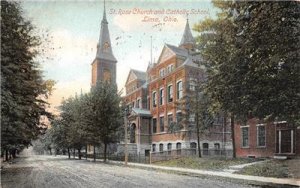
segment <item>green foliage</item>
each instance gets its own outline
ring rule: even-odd
[[[23,18],[21,9],[18,3],[14,2],[1,1],[1,117],[1,141],[2,149],[7,149],[27,146],[30,144],[31,140],[37,138],[38,135],[46,129],[46,127],[41,120],[44,117],[51,117],[51,114],[46,111],[47,105],[46,99],[50,94],[55,81],[45,81],[42,77],[42,73],[39,69],[39,64],[34,60],[39,51],[35,50],[40,43],[40,38],[36,36],[34,32],[35,30],[31,23]]]
[[[98,134],[102,143],[107,144],[112,142],[116,142],[119,140],[116,137],[117,132],[122,129],[123,119],[122,120],[123,115],[120,107],[121,99],[120,95],[118,94],[116,85],[112,85],[111,83],[105,82],[98,82],[95,87],[92,88],[90,94],[88,103],[91,109],[88,111],[91,113],[85,114],[87,118],[93,122],[89,125],[91,130],[97,136]]]
[[[240,120],[245,121],[250,117],[256,117],[261,119],[268,118],[269,120],[280,119],[295,123],[300,120],[300,89],[299,48],[299,5],[296,1],[280,2],[214,1],[212,3],[220,10],[216,20],[208,19],[194,27],[197,31],[202,33],[198,39],[201,44],[201,49],[202,55],[205,60],[208,73],[208,83],[206,90],[209,95],[213,100],[217,107],[232,113]]]
[[[235,159],[215,158],[204,158],[188,157],[184,157],[186,158],[173,159],[173,160],[158,162],[154,163],[157,165],[186,168],[193,169],[212,170],[217,170],[226,169],[230,167],[228,166],[243,164],[251,162],[255,159]]]
[[[123,123],[121,105],[120,107],[121,98],[117,91],[117,86],[104,82],[99,82],[96,86],[92,87],[90,93],[83,95],[67,98],[69,99],[63,101],[60,109],[61,111],[60,116],[51,121],[51,127],[41,139],[45,149],[52,147],[63,149],[73,147],[79,150],[88,144],[97,145],[104,144],[106,145],[110,143],[118,142],[120,138],[121,132],[123,132]]]
[[[236,173],[240,174],[267,177],[285,178],[289,177],[289,170],[287,166],[288,165],[285,165],[284,161],[276,160],[272,160],[261,163],[252,165],[244,168]]]

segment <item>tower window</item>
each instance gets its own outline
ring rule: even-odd
[[[181,99],[183,95],[183,92],[182,81],[178,81],[180,82],[177,82],[177,99]]]

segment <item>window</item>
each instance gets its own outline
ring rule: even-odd
[[[220,151],[221,153],[220,148],[220,144],[219,143],[215,143],[214,146],[215,152],[214,150],[215,155],[220,155]]]
[[[162,152],[163,152],[163,144],[159,144],[159,151]]]
[[[170,155],[171,153],[172,145],[173,144],[169,143],[167,145],[168,154]]]
[[[154,117],[153,122],[153,133],[156,133],[157,131],[157,121]]]
[[[155,152],[156,150],[156,144],[152,144],[152,151]]]
[[[179,124],[182,120],[182,112],[177,112],[176,115],[177,124],[178,122]]]
[[[152,95],[152,106],[155,107],[156,107],[157,102],[156,101],[156,92],[153,92]]]
[[[136,103],[136,108],[140,108],[140,101],[142,100],[138,99]]]
[[[173,87],[174,86],[170,85],[168,87],[168,102],[172,102],[173,100]]]
[[[178,81],[180,82],[177,82],[177,99],[181,99],[183,95],[183,92],[182,81]]]
[[[257,128],[257,146],[262,147],[266,145],[266,144],[265,140],[266,141],[265,126],[263,125],[258,125]]]
[[[195,91],[196,85],[196,79],[194,78],[190,78],[189,88],[191,91]]]
[[[249,131],[249,127],[243,127],[241,128],[242,132],[242,147],[248,147],[249,145],[249,134],[248,136]]]
[[[159,100],[160,105],[163,105],[164,103],[164,99],[163,101],[164,97],[164,90],[162,87],[160,90],[160,102]]]
[[[168,73],[172,72],[174,68],[174,64],[170,64],[169,66],[168,64],[167,71]]]
[[[208,155],[209,153],[209,144],[207,143],[203,143],[203,155]]]
[[[181,143],[176,143],[177,155],[181,155]]]
[[[165,74],[165,69],[163,68],[164,69],[160,69],[159,73],[160,71],[160,77],[163,77]]]
[[[110,70],[106,69],[104,69],[104,75],[103,73],[104,77],[103,75],[104,81],[109,82],[111,82],[111,74]]]
[[[164,117],[160,117],[160,132],[164,132]]]
[[[170,114],[168,116],[168,123],[169,127],[170,125],[173,121],[173,116],[174,115]]]
[[[189,117],[189,122],[194,123],[195,123],[195,114],[190,114]]]
[[[194,155],[196,154],[197,148],[197,143],[193,142],[190,143],[191,154]]]

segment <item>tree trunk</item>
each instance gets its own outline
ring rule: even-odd
[[[94,145],[93,150],[94,163],[96,160],[96,153],[95,149],[96,145]]]
[[[85,150],[86,148],[86,155],[85,156],[87,161],[87,154],[88,150],[87,152],[88,148],[88,146],[87,144]]]
[[[199,158],[203,157],[201,155],[200,138],[200,132],[199,123],[198,118],[199,120],[199,115],[197,111],[196,116],[196,125],[197,135],[197,139],[198,153]]]
[[[75,160],[75,148],[73,148],[73,157]]]
[[[81,159],[81,149],[78,149],[78,157],[80,161]]]
[[[107,143],[104,143],[104,162],[106,162],[107,156]]]
[[[12,149],[12,157],[13,159],[16,158],[16,149]]]
[[[234,123],[234,116],[235,115],[231,114],[231,134],[232,140],[233,154],[233,158],[236,158],[235,139]]]
[[[71,155],[69,146],[68,149],[68,157],[70,160],[70,155]]]
[[[50,147],[49,150],[51,156],[52,154],[51,148]]]
[[[9,158],[8,149],[6,149],[5,154],[5,159],[7,162]]]

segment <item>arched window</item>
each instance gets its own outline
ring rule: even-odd
[[[161,144],[163,143],[159,144],[159,151],[162,152],[163,152],[163,144]]]
[[[214,146],[215,151],[215,155],[220,155],[220,144],[219,143],[215,143]]]
[[[190,144],[191,154],[194,155],[196,154],[197,144],[198,143],[193,142],[191,143]]]
[[[103,78],[104,81],[111,82],[111,74],[110,70],[106,69],[104,69]]]
[[[177,155],[181,155],[181,143],[179,142],[177,143],[176,144]]]
[[[152,151],[155,152],[156,150],[156,144],[152,144]]]
[[[207,143],[203,143],[203,155],[208,155],[209,144]]]
[[[172,143],[168,143],[167,145],[168,155],[171,155],[172,145]]]
[[[135,137],[136,125],[133,123],[130,128],[130,143],[135,143]]]

